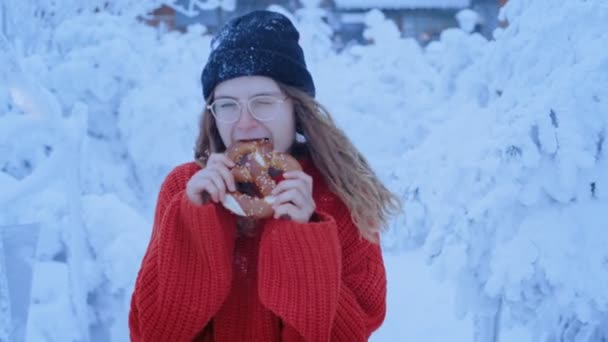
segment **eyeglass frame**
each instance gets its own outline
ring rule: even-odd
[[[247,108],[252,117],[261,122],[268,122],[274,120],[276,116],[273,116],[267,119],[259,119],[251,108],[251,102],[257,98],[264,97],[272,98],[276,100],[275,104],[282,104],[286,102],[289,98],[289,96],[282,94],[279,96],[273,95],[261,94],[250,97],[246,101],[246,106],[243,106],[243,101],[236,98],[228,97],[216,99],[206,106],[206,107],[211,113],[217,121],[219,121],[223,123],[230,124],[237,122],[241,117],[243,108]],[[213,108],[214,104],[220,100],[233,100],[238,106],[238,112],[239,114],[234,121],[228,121],[220,119],[216,114]]]

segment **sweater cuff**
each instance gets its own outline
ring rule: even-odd
[[[180,199],[180,211],[181,217],[186,228],[192,237],[193,241],[201,252],[211,241],[211,246],[226,246],[225,250],[227,253],[227,263],[231,264],[232,251],[236,237],[236,221],[233,215],[222,207],[212,202],[201,205],[193,204],[188,198],[184,190]]]
[[[219,309],[229,293],[231,286],[231,257],[234,246],[234,219],[213,205],[196,206],[190,203],[184,193],[177,193],[166,206],[165,211],[155,219],[155,228],[156,234],[143,261],[134,296],[136,308],[133,312],[131,323],[141,335],[134,335],[136,340],[155,341],[181,341],[190,340],[207,324]]]
[[[260,245],[259,268],[259,289],[261,302],[265,305],[285,322],[296,330],[308,341],[324,341],[329,340],[333,320],[336,313],[341,283],[341,249],[335,220],[329,215],[319,211],[319,222],[299,223],[294,221],[278,220],[271,220],[266,224]]]

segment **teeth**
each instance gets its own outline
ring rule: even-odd
[[[238,139],[241,141],[247,141],[264,140],[270,140],[270,138],[266,137],[258,137],[256,138],[250,138]]]

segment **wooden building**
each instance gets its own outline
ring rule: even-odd
[[[508,0],[319,0],[319,6],[327,10],[328,15],[327,21],[334,29],[337,41],[345,43],[352,41],[365,43],[363,36],[365,14],[372,8],[380,9],[386,17],[394,21],[404,37],[413,37],[423,44],[436,39],[444,29],[458,26],[455,16],[458,11],[467,8],[471,8],[479,14],[481,19],[477,27],[476,31],[489,38],[495,28],[501,24],[497,21],[498,10]],[[299,0],[216,0],[215,4],[224,2],[224,5],[207,10],[190,7],[194,2],[190,0],[176,0],[170,6],[164,5],[150,14],[146,20],[151,25],[161,25],[171,30],[186,30],[189,25],[196,23],[201,23],[207,27],[210,32],[214,32],[229,19],[256,9],[264,9],[271,5],[279,5],[292,13],[302,6]]]

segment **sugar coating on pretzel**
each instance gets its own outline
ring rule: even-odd
[[[230,146],[225,153],[237,165],[230,170],[237,184],[237,191],[227,193],[222,204],[229,210],[237,215],[255,218],[266,218],[272,216],[274,212],[271,206],[275,198],[269,194],[276,187],[278,179],[282,178],[282,173],[301,169],[300,165],[290,154],[273,151],[273,145],[269,140],[261,139],[262,140],[239,141]]]

